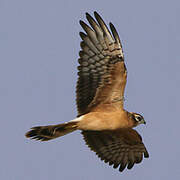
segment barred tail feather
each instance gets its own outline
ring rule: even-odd
[[[73,121],[69,122],[57,125],[43,126],[34,127],[24,135],[28,138],[29,138],[42,141],[47,141],[58,137],[63,136],[76,130],[77,130],[77,121]]]

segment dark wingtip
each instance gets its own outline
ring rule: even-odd
[[[82,23],[83,24],[85,23],[81,20],[80,19],[79,23],[82,27]]]
[[[82,32],[79,32],[79,34],[82,39],[86,37],[86,34]]]
[[[123,162],[120,166],[119,171],[122,172],[123,172],[123,171],[126,167],[127,164],[123,164]]]
[[[95,11],[94,10],[94,14],[95,18],[99,18],[102,19],[100,15]]]
[[[115,29],[115,28],[112,22],[110,22],[109,25],[111,29]]]
[[[94,10],[94,15],[99,15],[96,10],[95,12]]]
[[[129,163],[127,167],[127,169],[132,169],[134,165],[134,162],[130,163]]]
[[[86,13],[86,17],[89,22],[89,19],[93,19],[91,15],[88,13]]]
[[[121,43],[120,38],[116,29],[114,25],[112,25],[114,24],[110,22],[109,25],[114,38],[116,42],[120,44],[120,47],[121,45]],[[121,47],[121,48],[122,48],[123,47]]]
[[[90,16],[90,15],[87,11],[85,14],[86,16]]]
[[[149,158],[149,154],[146,150],[146,152],[144,152],[144,156],[145,158]]]

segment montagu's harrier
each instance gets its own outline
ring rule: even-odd
[[[143,157],[148,158],[149,156],[140,136],[133,128],[140,124],[145,124],[144,118],[140,114],[126,111],[123,107],[124,99],[124,93],[127,74],[121,42],[117,32],[112,23],[110,23],[110,31],[98,13],[94,12],[95,19],[86,12],[86,17],[90,25],[90,26],[80,20],[80,24],[86,33],[80,32],[80,36],[82,40],[81,44],[81,50],[79,53],[78,79],[76,92],[77,94],[76,99],[77,103],[78,115],[76,119],[62,124],[45,126],[33,127],[30,131],[26,133],[26,137],[37,140],[46,141],[62,136],[77,130],[81,130],[85,141],[92,151],[96,152],[99,158],[110,165],[111,165],[115,168],[119,167],[120,172],[124,170],[126,166],[130,170],[134,165],[135,163],[139,163],[142,161]]]

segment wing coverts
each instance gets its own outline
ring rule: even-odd
[[[142,144],[142,139],[140,135],[134,130],[132,129],[127,129],[129,130],[108,131],[83,131],[82,133],[86,142],[86,143],[90,148],[93,151],[98,155],[98,157],[106,163],[109,163],[109,165],[113,165],[113,169],[119,167],[119,171],[123,171],[126,167],[126,165],[128,169],[131,169],[134,165],[135,163],[139,163],[143,160],[143,156],[148,159],[149,155],[143,143]]]
[[[80,31],[80,35],[82,40],[81,45],[81,49],[82,49],[79,53],[80,58],[78,59],[80,65],[78,67],[79,72],[78,73],[79,77],[78,78],[76,92],[77,96],[76,99],[79,116],[88,112],[93,105],[93,101],[99,88],[104,86],[111,82],[111,74],[113,66],[117,63],[124,60],[123,53],[119,37],[117,32],[114,26],[110,22],[110,28],[112,32],[112,36],[111,34],[101,17],[95,12],[94,14],[96,19],[96,22],[87,12],[86,15],[87,19],[92,28],[91,28],[81,20],[80,23],[86,34]]]

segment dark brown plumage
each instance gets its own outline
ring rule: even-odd
[[[69,123],[64,123],[56,125],[42,126],[38,126],[31,128],[31,130],[26,133],[25,135],[28,139],[29,138],[37,140],[46,141],[62,136],[63,136],[71,132],[72,132],[77,129],[77,122],[67,122]]]
[[[122,129],[123,130],[111,131],[83,131],[82,133],[87,144],[90,148],[93,151],[97,154],[99,158],[110,165],[113,165],[113,169],[119,167],[119,171],[123,171],[127,165],[127,169],[131,169],[134,165],[135,163],[139,163],[143,160],[143,156],[148,159],[149,155],[143,143],[142,144],[142,139],[141,137],[135,130],[131,129],[126,130]]]
[[[109,84],[112,84],[112,70],[115,64],[119,62],[124,61],[122,50],[119,37],[116,30],[111,23],[110,27],[114,37],[114,40],[108,29],[101,17],[95,12],[95,18],[99,24],[97,24],[95,20],[87,13],[86,14],[87,19],[91,25],[93,29],[92,29],[86,24],[82,21],[79,22],[87,34],[80,32],[80,35],[82,39],[81,46],[82,50],[79,53],[80,58],[78,59],[80,65],[78,68],[79,72],[78,73],[79,76],[77,84],[77,89],[76,91],[77,95],[76,102],[77,100],[77,105],[79,116],[86,113],[90,111],[91,108],[94,104],[97,105],[97,99],[95,99],[99,89],[102,89]],[[123,62],[124,70],[125,66]],[[100,102],[102,103],[102,97]]]
[[[119,167],[119,171],[123,171],[125,168],[130,169],[136,164],[142,162],[143,156],[148,159],[149,155],[143,143],[140,135],[133,128],[140,124],[145,124],[144,118],[140,114],[127,112],[124,108],[124,92],[127,78],[127,74],[121,42],[117,32],[112,23],[110,23],[111,33],[98,13],[94,12],[95,19],[86,12],[86,17],[90,25],[89,26],[81,20],[80,23],[85,32],[80,32],[80,36],[82,40],[81,44],[81,50],[79,54],[78,78],[76,90],[76,100],[78,112],[77,118],[66,123],[55,125],[34,127],[30,131],[26,133],[26,137],[33,139],[44,141],[50,140],[64,135],[77,130],[82,130],[82,134],[86,143],[92,151],[96,152],[99,158],[115,168]]]

